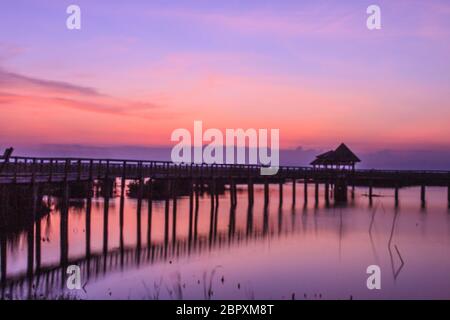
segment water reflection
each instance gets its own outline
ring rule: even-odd
[[[317,185],[280,185],[262,186],[250,184],[221,195],[217,193],[203,193],[199,186],[184,197],[154,201],[131,199],[122,194],[97,198],[67,201],[45,196],[43,202],[51,211],[35,223],[29,223],[22,232],[0,233],[1,265],[1,297],[8,299],[59,297],[69,294],[79,298],[171,298],[179,296],[196,299],[211,298],[281,298],[309,296],[314,293],[319,297],[345,299],[350,296],[364,298],[450,298],[450,219],[445,200],[445,189],[435,188],[429,191],[430,199],[425,208],[421,208],[420,190],[413,188],[402,191],[399,204],[394,198],[393,190],[381,190],[371,203],[364,195],[365,189],[357,189],[347,205],[334,206],[332,202],[333,194],[315,192]],[[373,293],[365,287],[366,269],[369,264],[379,264],[383,271],[383,290]],[[66,269],[70,264],[81,267],[83,290],[74,292],[66,289]],[[177,290],[161,291],[161,284],[172,288],[174,280]],[[270,203],[265,203],[264,194],[270,191]],[[410,290],[411,285],[417,285],[418,292]]]

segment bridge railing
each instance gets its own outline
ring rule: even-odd
[[[79,158],[61,158],[55,157],[47,158],[12,156],[4,165],[0,177],[23,177],[28,176],[43,177],[47,176],[51,182],[53,178],[64,176],[77,177],[81,179],[95,179],[109,177],[143,178],[155,175],[189,177],[263,177],[260,171],[263,165],[234,164],[176,163],[168,161],[153,161],[129,159],[101,159]],[[355,171],[334,169],[319,169],[311,167],[280,166],[276,177],[302,178],[320,175],[325,178],[340,175],[361,179],[365,177],[378,178],[399,177],[419,179],[438,178],[450,180],[450,171],[434,170],[388,170],[360,169]]]

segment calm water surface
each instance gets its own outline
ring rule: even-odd
[[[168,231],[165,235],[165,201],[154,201],[150,232],[146,199],[142,203],[139,234],[138,229],[137,200],[125,198],[122,238],[120,222],[120,197],[110,199],[108,211],[102,198],[93,198],[92,203],[90,235],[86,228],[86,200],[72,201],[68,216],[68,263],[81,266],[83,290],[68,290],[65,285],[65,269],[61,267],[60,211],[54,206],[50,214],[40,220],[40,231],[35,224],[31,240],[37,234],[40,241],[40,250],[36,244],[30,258],[28,231],[9,237],[6,244],[6,286],[2,293],[5,298],[24,299],[30,297],[68,297],[86,299],[250,299],[379,299],[450,298],[450,216],[447,206],[447,190],[443,188],[428,188],[426,208],[421,208],[419,188],[400,189],[400,207],[394,207],[393,189],[378,189],[371,207],[366,196],[366,188],[357,189],[355,199],[342,207],[326,206],[322,194],[318,205],[314,205],[314,190],[312,185],[306,207],[303,198],[303,185],[298,184],[296,206],[292,208],[292,188],[287,183],[284,188],[284,204],[279,210],[278,186],[271,186],[270,208],[264,210],[262,188],[255,186],[255,203],[252,211],[248,209],[246,187],[239,189],[236,211],[230,210],[229,192],[220,196],[218,210],[212,212],[214,218],[211,224],[211,200],[207,194],[200,198],[196,230],[189,234],[190,216],[189,198],[179,198],[176,207],[176,223],[173,227],[173,202],[170,201]],[[368,290],[366,286],[366,268],[373,264],[381,266],[381,290]],[[195,229],[195,209],[191,228]]]

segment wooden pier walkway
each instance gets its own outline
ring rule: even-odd
[[[290,166],[280,166],[276,175],[270,176],[261,176],[261,166],[257,165],[203,164],[180,164],[162,161],[150,161],[115,159],[58,158],[10,157],[8,162],[3,163],[0,175],[0,185],[8,185],[47,184],[67,182],[122,179],[122,181],[129,180],[143,181],[147,179],[157,179],[170,180],[185,179],[210,181],[215,180],[223,181],[232,187],[233,183],[242,184],[264,183],[265,184],[285,182],[290,180],[296,182],[312,183],[316,185],[323,184],[328,192],[330,185],[335,186],[337,197],[340,189],[343,200],[346,201],[347,187],[364,186],[369,187],[369,197],[373,197],[373,187],[389,187],[395,189],[396,200],[398,200],[398,189],[405,186],[421,186],[421,200],[425,200],[425,187],[430,186],[448,187],[448,199],[450,203],[450,171],[388,170],[356,170],[316,169],[312,167]]]

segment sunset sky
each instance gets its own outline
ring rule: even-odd
[[[101,1],[3,0],[0,4],[0,147],[53,144],[168,146],[172,130],[179,128],[192,129],[194,120],[202,120],[205,128],[280,128],[281,146],[285,148],[305,147],[330,148],[342,141],[361,149],[374,150],[384,148],[410,149],[421,148],[450,149],[450,1],[363,1],[275,1],[254,0],[200,1]],[[371,31],[366,28],[366,7],[373,3],[381,6],[382,30]],[[67,30],[66,25],[66,7],[71,4],[80,5],[82,14],[82,30]]]

